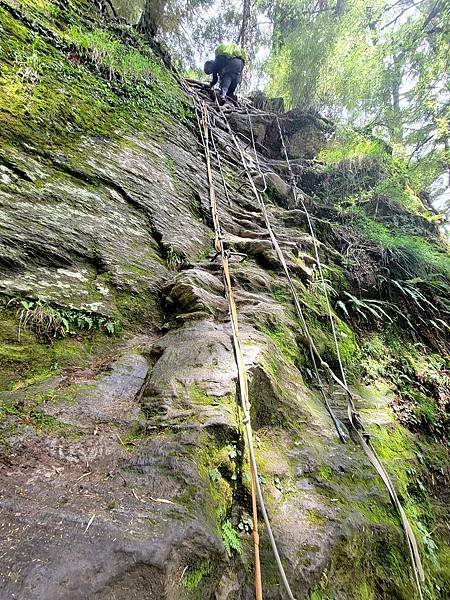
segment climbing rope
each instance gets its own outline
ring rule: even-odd
[[[221,157],[216,145],[214,131],[211,125],[210,119],[208,113],[208,125],[213,148],[216,158],[221,178],[222,184],[227,201],[229,206],[231,206],[231,199],[229,195],[228,188],[225,178],[222,166],[222,162]]]
[[[305,213],[311,235],[313,239],[316,259],[323,290],[326,300],[327,310],[332,330],[334,343],[343,385],[341,385],[347,395],[347,410],[350,423],[357,437],[367,456],[385,484],[394,506],[399,514],[406,538],[410,555],[414,576],[419,597],[422,600],[423,596],[421,586],[425,578],[416,539],[406,515],[396,493],[395,488],[373,446],[370,439],[370,435],[363,429],[361,418],[356,409],[353,396],[347,385],[344,367],[340,353],[334,319],[328,295],[321,261],[319,253],[317,240],[309,213],[302,197],[300,197],[302,208]],[[292,170],[278,116],[276,114],[276,119],[281,142],[291,179],[295,201],[298,199],[296,181]]]
[[[272,243],[283,266],[292,293],[297,314],[301,321],[302,327],[308,341],[308,345],[315,375],[317,380],[322,399],[334,425],[341,442],[345,443],[347,438],[345,430],[342,424],[335,414],[330,405],[324,390],[324,385],[318,368],[313,344],[311,344],[312,339],[296,290],[292,281],[288,267],[285,263],[284,256],[274,235],[271,235]],[[264,187],[262,191],[258,190],[258,201],[261,207],[268,231],[273,233],[263,198],[261,195],[267,188],[265,173],[262,172],[256,148],[251,117],[247,107],[245,107],[249,123],[254,156],[258,171],[264,182]],[[329,386],[331,391],[332,384],[329,379]],[[249,174],[248,168],[246,171]]]
[[[283,567],[266,508],[259,479],[254,449],[253,434],[250,417],[250,404],[247,377],[240,339],[237,312],[231,280],[229,265],[230,252],[224,247],[221,227],[217,207],[217,202],[210,161],[209,142],[210,137],[208,112],[205,102],[200,107],[201,120],[197,115],[205,156],[210,198],[210,205],[215,234],[214,246],[217,253],[221,258],[222,270],[225,287],[225,292],[229,307],[233,341],[238,372],[238,379],[241,404],[244,416],[243,423],[245,427],[251,471],[252,505],[253,515],[253,530],[255,554],[255,588],[257,600],[262,600],[262,583],[259,552],[259,540],[257,516],[257,498],[265,524],[274,555],[283,585],[290,600],[295,600],[293,595]]]
[[[243,151],[234,133],[222,108],[216,100],[218,110],[224,121],[238,153],[253,193],[260,207],[273,246],[285,273],[295,306],[307,339],[320,390],[328,411],[332,418],[341,440],[345,441],[346,437],[327,400],[321,380],[318,365],[322,368],[327,377],[331,397],[334,383],[343,389],[347,398],[347,409],[350,425],[368,458],[385,484],[393,504],[399,515],[406,537],[419,598],[423,600],[421,584],[425,579],[416,540],[409,522],[399,500],[392,482],[371,443],[369,434],[365,431],[352,394],[348,387],[340,353],[334,321],[318,249],[319,245],[312,224],[312,219],[301,197],[300,200],[306,217],[313,241],[316,260],[326,299],[328,315],[330,319],[340,372],[340,378],[321,357],[310,334],[301,306],[300,300],[283,253],[274,233],[261,193],[256,187]],[[252,474],[252,501],[254,512],[254,525],[256,522],[255,488],[281,577],[289,598],[293,598],[279,555],[265,507],[255,461],[249,411],[250,407],[246,374],[239,339],[236,308],[232,291],[228,259],[229,252],[223,246],[210,164],[207,133],[210,125],[206,104],[203,103],[201,111],[204,130],[201,135],[209,171],[208,180],[210,188],[211,206],[216,239],[215,244],[216,250],[221,256],[226,293],[229,304],[241,396]],[[255,538],[255,585],[258,600],[262,595],[262,589],[259,559],[259,538]],[[294,197],[298,200],[296,184],[278,117],[275,115],[282,145],[291,178]],[[250,115],[246,109],[249,120],[252,144],[258,170],[263,179],[265,191],[266,181],[258,160]],[[198,105],[192,90],[188,90],[198,110]],[[217,147],[213,144],[218,163],[220,159]],[[224,187],[225,181],[221,170]]]
[[[251,430],[247,427],[250,423],[249,410],[248,388],[245,365],[240,344],[239,332],[237,322],[237,314],[229,270],[229,253],[225,250],[220,222],[217,209],[217,202],[212,174],[209,147],[210,132],[206,106],[202,104],[200,108],[201,119],[198,115],[198,108],[196,104],[196,115],[203,146],[205,157],[209,190],[211,214],[215,233],[214,246],[216,253],[220,256],[226,297],[228,301],[235,355],[238,371],[238,378],[241,403],[246,425],[247,441],[249,446],[251,439]],[[260,565],[258,524],[257,515],[256,492],[257,471],[251,461],[251,484],[253,528],[255,563],[255,584],[256,600],[262,600],[262,582]]]
[[[350,425],[368,458],[380,476],[388,491],[392,502],[398,514],[405,533],[415,580],[420,600],[423,600],[421,585],[425,578],[416,539],[403,508],[399,500],[393,484],[378,456],[370,440],[369,434],[365,431],[352,394],[348,387],[338,345],[331,307],[327,296],[327,309],[332,326],[333,336],[340,368],[341,379],[337,376],[327,363],[322,359],[308,330],[301,306],[297,291],[294,285],[283,253],[274,233],[270,222],[265,204],[253,181],[244,153],[235,135],[221,106],[217,103],[218,108],[237,149],[254,195],[261,209],[272,244],[283,268],[293,297],[295,308],[300,319],[312,353],[321,367],[327,375],[331,392],[333,381],[345,391],[347,399],[347,409]],[[310,216],[305,204],[301,198],[302,205],[307,218],[314,244],[317,264],[325,293],[326,289],[317,241]],[[291,175],[294,193],[296,193],[295,181],[277,115],[275,114],[286,159]],[[252,137],[255,155],[257,155],[252,131]],[[338,423],[333,419],[339,434]],[[333,418],[333,413],[329,411]]]
[[[307,323],[301,305],[300,300],[291,276],[282,251],[272,228],[265,204],[261,195],[258,191],[250,172],[245,156],[235,135],[231,128],[227,118],[223,111],[221,106],[217,103],[217,105],[226,124],[229,133],[239,154],[251,188],[261,209],[263,216],[272,244],[285,273],[292,296],[297,314],[300,319],[307,340],[316,377],[319,383],[319,390],[341,441],[345,442],[346,438],[346,434],[343,426],[335,415],[329,403],[324,391],[324,387],[318,370],[317,359],[322,367],[326,364],[322,360],[316,348],[308,328]],[[331,379],[329,385],[331,389]],[[256,147],[254,151],[256,155]]]

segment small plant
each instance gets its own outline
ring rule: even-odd
[[[231,557],[233,553],[242,554],[242,545],[237,530],[233,526],[230,520],[228,518],[222,525],[222,538],[225,550],[228,556]]]
[[[166,261],[168,269],[174,271],[179,271],[185,263],[184,257],[180,254],[170,245],[166,253]]]
[[[67,335],[74,335],[77,330],[102,330],[111,335],[118,332],[120,328],[119,322],[114,319],[91,312],[53,306],[41,299],[18,299],[14,298],[7,303],[19,305],[17,313],[19,319],[18,336],[19,343],[22,330],[31,330],[39,337],[49,340],[53,338],[61,338]]]
[[[243,514],[238,525],[238,529],[243,532],[250,533],[253,531],[253,520],[249,515]]]
[[[347,307],[347,305],[354,311],[361,315],[363,319],[367,321],[374,318],[377,322],[386,319],[391,323],[393,320],[383,307],[391,308],[391,305],[386,301],[374,299],[366,299],[362,300],[347,292],[343,292],[347,299],[345,302],[340,300],[336,302],[336,307],[341,309],[348,318],[349,314]]]
[[[426,555],[431,559],[435,559],[438,548],[434,541],[431,539],[431,534],[428,530],[424,524],[418,521],[416,524],[422,536],[422,540],[424,547]]]
[[[187,569],[182,579],[182,583],[183,587],[190,591],[194,590],[198,588],[203,578],[207,576],[211,573],[211,561],[201,561],[190,567]]]
[[[219,470],[216,468],[211,468],[209,471],[209,476],[212,482],[215,483],[221,479],[221,475]]]
[[[231,461],[232,460],[233,460],[240,456],[241,454],[239,450],[237,450],[236,445],[232,444],[228,444],[226,447],[227,454]]]

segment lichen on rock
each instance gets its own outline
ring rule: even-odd
[[[126,25],[109,26],[89,2],[25,1],[0,1],[0,278],[1,502],[4,551],[0,597],[21,599],[114,598],[243,600],[253,596],[250,477],[228,309],[219,261],[215,255],[206,174],[193,105],[177,78],[140,35]],[[435,226],[410,193],[406,199],[393,184],[388,155],[367,156],[355,165],[334,135],[334,124],[314,114],[297,111],[279,115],[298,188],[295,193],[283,155],[277,125],[269,113],[250,108],[261,170],[272,175],[258,183],[301,301],[306,323],[322,357],[335,370],[341,359],[363,420],[395,486],[419,542],[427,576],[424,588],[428,600],[444,600],[449,594],[445,450],[449,388],[444,324],[449,257]],[[228,203],[216,162],[213,171],[224,241],[229,251],[244,360],[248,375],[256,458],[267,506],[286,571],[296,598],[343,600],[413,598],[415,593],[405,538],[387,492],[355,440],[340,441],[315,379],[310,350],[257,202],[245,182],[225,123],[216,115],[217,146],[228,157],[224,172],[232,200]],[[274,600],[284,597],[268,538],[260,521],[263,597]],[[336,387],[326,392],[343,429],[350,430],[345,398]],[[228,119],[235,132],[248,137],[249,117],[231,109]],[[336,330],[338,355],[329,318],[327,296]],[[311,235],[305,208],[309,211],[317,239]],[[251,166],[255,156],[241,144]],[[316,251],[326,279],[319,276]]]

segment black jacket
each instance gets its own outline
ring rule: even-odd
[[[213,78],[211,85],[212,87],[217,83],[219,75],[221,78],[225,75],[232,75],[240,78],[244,65],[244,61],[240,58],[232,58],[222,55],[218,55],[214,61]]]

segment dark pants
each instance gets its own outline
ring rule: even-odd
[[[221,96],[224,97],[228,96],[229,97],[234,97],[236,89],[240,81],[241,76],[238,74],[227,73],[221,77],[220,86]]]
[[[241,80],[241,75],[244,63],[241,58],[232,58],[227,60],[220,74],[220,88],[221,96],[225,98],[226,96],[234,98],[237,87]]]

